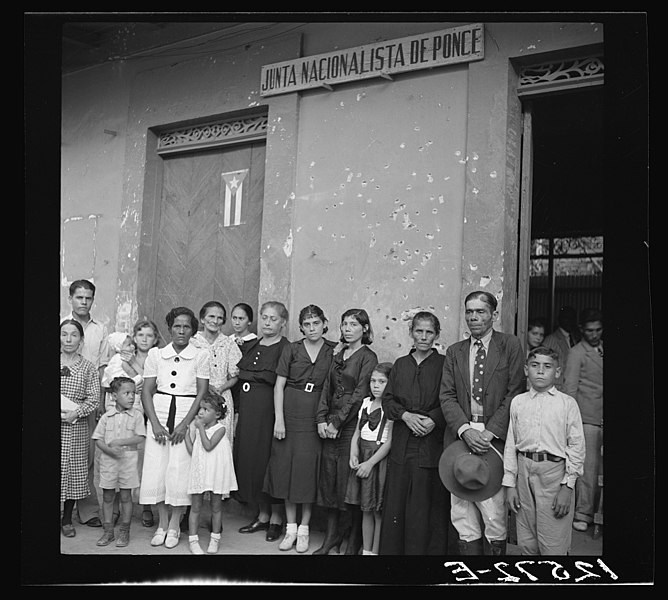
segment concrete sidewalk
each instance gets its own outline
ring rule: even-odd
[[[102,534],[102,528],[94,528],[75,522],[76,534],[75,538],[67,538],[60,534],[60,548],[62,554],[81,555],[167,555],[190,554],[187,531],[182,531],[179,544],[175,548],[169,549],[164,546],[153,547],[149,544],[157,526],[157,513],[156,524],[153,528],[142,527],[141,518],[133,517],[131,528],[129,545],[122,548],[116,547],[114,542],[107,546],[97,546],[96,542]],[[264,531],[251,534],[240,534],[238,529],[252,521],[252,515],[232,499],[224,503],[223,522],[223,533],[217,554],[234,555],[299,555],[294,548],[288,551],[278,550],[282,537],[273,542],[266,542]],[[585,532],[573,531],[572,556],[603,556],[603,536],[593,539],[593,526]],[[311,528],[308,556],[323,544],[324,533],[321,528]],[[200,545],[206,552],[210,535],[208,527],[202,526],[199,531]],[[508,555],[519,555],[518,546],[508,545]],[[208,513],[203,510],[202,521],[208,523]],[[345,553],[345,540],[340,549],[341,554]],[[330,554],[337,554],[335,549]]]

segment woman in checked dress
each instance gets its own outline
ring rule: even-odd
[[[66,319],[60,325],[60,335],[61,351],[60,357],[61,389],[61,484],[60,501],[64,504],[61,525],[62,534],[68,537],[74,537],[76,532],[72,523],[72,514],[75,502],[90,495],[91,491],[88,485],[88,459],[90,436],[86,417],[95,411],[99,405],[100,389],[100,381],[97,369],[91,362],[83,358],[79,352],[84,336],[83,328],[79,322],[73,319]]]

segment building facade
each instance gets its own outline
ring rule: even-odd
[[[136,318],[150,317],[165,331],[164,316],[172,306],[188,306],[196,312],[207,300],[220,300],[229,308],[242,300],[257,309],[265,300],[282,300],[292,315],[287,334],[291,340],[300,337],[296,318],[302,306],[321,305],[330,322],[330,339],[335,339],[340,314],[352,307],[367,309],[376,335],[373,347],[381,360],[393,360],[410,349],[407,323],[417,309],[433,310],[442,322],[442,349],[466,335],[462,306],[466,294],[481,288],[499,298],[499,329],[522,335],[527,321],[531,199],[531,121],[526,98],[603,84],[604,27],[594,22],[437,22],[285,23],[134,24],[105,24],[106,59],[65,64],[62,80],[61,313],[67,313],[68,286],[74,279],[89,278],[98,287],[94,312],[111,330],[130,331]],[[68,44],[84,40],[82,32],[63,28]]]

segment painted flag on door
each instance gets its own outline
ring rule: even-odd
[[[223,206],[224,210],[223,223],[223,227],[238,225],[242,224],[242,211],[243,183],[248,173],[248,169],[235,171],[221,174],[224,182],[224,201]]]

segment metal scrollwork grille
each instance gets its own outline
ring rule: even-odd
[[[543,63],[545,64],[523,67],[520,71],[518,85],[518,93],[522,95],[584,85],[603,85],[604,71],[603,57],[588,57],[559,62]]]

